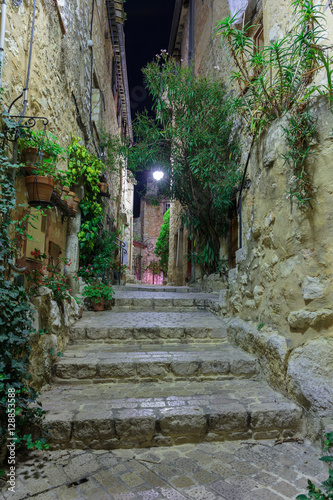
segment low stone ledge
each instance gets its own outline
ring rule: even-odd
[[[258,331],[257,326],[252,323],[244,321],[238,318],[233,318],[227,321],[226,319],[228,336],[231,341],[241,347],[246,351],[255,354],[258,358],[258,362],[264,375],[272,386],[284,392],[286,370],[288,357],[290,352],[285,338],[276,332],[268,331]]]

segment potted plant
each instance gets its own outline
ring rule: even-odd
[[[29,150],[29,155],[34,149],[36,153],[33,161],[32,156],[29,161],[34,162],[26,168],[28,175],[25,180],[28,192],[28,199],[29,203],[49,202],[56,182],[58,185],[62,185],[65,174],[62,172],[58,172],[56,166],[59,156],[64,153],[64,149],[60,147],[54,135],[43,131],[34,132],[30,131],[23,137],[19,139],[19,145],[24,157],[24,151]]]
[[[83,296],[88,297],[91,299],[92,304],[95,311],[103,311],[105,308],[105,302],[112,299],[114,292],[113,288],[109,285],[105,284],[97,279],[87,284],[83,292]]]
[[[64,155],[65,150],[59,145],[55,136],[49,132],[46,132],[42,130],[35,132],[29,129],[18,141],[18,145],[21,155],[21,159],[24,164],[27,175],[32,175],[34,166],[36,167],[45,160],[50,158],[56,161],[60,155]]]

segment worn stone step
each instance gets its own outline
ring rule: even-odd
[[[114,302],[113,311],[123,311],[150,310],[161,311],[168,310],[176,312],[185,312],[189,309],[193,310],[200,309],[210,308],[213,303],[218,303],[219,298],[218,294],[196,293],[190,293],[182,294],[171,292],[161,292],[157,294],[149,291],[144,292],[127,290],[125,291],[117,291],[114,298]]]
[[[114,291],[123,291],[127,292],[134,291],[144,292],[163,293],[200,293],[201,289],[197,287],[179,286],[172,286],[150,285],[135,285],[129,284],[124,286],[120,285],[113,285]]]
[[[181,342],[215,342],[226,338],[226,327],[222,320],[207,311],[196,311],[184,313],[174,312],[157,312],[151,311],[125,312],[104,311],[100,312],[86,312],[80,320],[71,328],[70,335],[71,342],[91,340],[102,340],[117,343],[140,343],[147,342],[151,343],[162,342],[166,343]]]
[[[41,401],[46,412],[45,420],[53,448],[106,449],[159,446],[207,441],[282,438],[293,436],[296,432],[302,432],[302,409],[259,381],[243,379],[221,381],[198,382],[180,381],[160,384],[156,383],[126,384],[54,385],[50,391],[44,392]]]
[[[197,380],[218,379],[237,377],[250,377],[257,374],[257,363],[255,358],[235,347],[229,344],[216,345],[202,344],[198,346],[193,344],[169,346],[151,345],[138,347],[100,344],[97,350],[95,342],[87,345],[74,344],[67,349],[63,358],[61,358],[55,367],[56,380],[60,383],[66,382],[71,383],[79,381],[84,382],[91,380],[95,382],[107,381],[118,382],[137,382],[158,380],[159,381],[171,381],[175,379]]]

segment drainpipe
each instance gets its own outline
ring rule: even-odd
[[[5,0],[3,0],[2,5],[1,18],[0,39],[0,87],[1,89],[2,75],[3,68],[4,52],[5,36],[6,16],[6,8],[7,8]]]
[[[129,138],[132,143],[133,137],[131,117],[128,81],[127,68],[126,61],[125,48],[125,44],[123,32],[123,24],[117,23],[119,42],[122,69],[123,79],[124,90],[126,99],[127,117],[128,132]]]
[[[190,67],[194,59],[194,0],[190,0],[189,11],[189,50],[188,61],[189,67]]]
[[[247,170],[251,154],[255,139],[255,135],[253,135],[251,144],[247,159],[245,166],[241,183],[240,187],[238,203],[237,211],[239,218],[239,248],[242,248],[242,193],[245,182]]]

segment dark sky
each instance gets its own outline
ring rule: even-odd
[[[141,69],[159,53],[161,49],[167,49],[170,35],[175,0],[127,0],[124,6],[127,17],[125,24],[126,50],[128,74],[130,93],[132,116],[133,119],[136,112],[150,107],[151,103],[143,84],[143,77]]]
[[[144,87],[141,69],[159,53],[161,49],[167,49],[170,35],[175,0],[127,0],[124,6],[127,17],[125,24],[126,50],[128,76],[130,93],[132,119],[134,119],[136,113],[144,110],[145,107],[149,110],[151,106],[151,101]],[[134,218],[139,216],[140,197],[139,193],[143,191],[145,184],[146,176],[146,172],[144,171],[135,175],[139,183],[135,186],[134,199]]]

